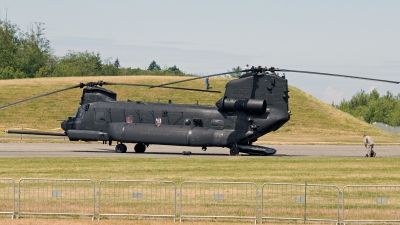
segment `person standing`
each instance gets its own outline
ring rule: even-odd
[[[210,89],[209,88],[209,77],[206,77],[205,82],[206,86],[206,90]]]
[[[364,134],[364,136],[363,134],[365,149],[366,147],[367,151],[366,157],[375,157],[376,153],[376,152],[373,151],[374,146],[374,142],[371,137]]]

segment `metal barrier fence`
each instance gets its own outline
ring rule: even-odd
[[[172,217],[175,223],[176,207],[176,186],[174,182],[168,181],[157,181],[113,180],[109,180],[105,181],[101,181],[99,189],[99,213],[98,220],[102,216],[140,216],[163,217]]]
[[[328,185],[306,184],[298,184],[266,183],[262,185],[261,212],[260,224],[265,219],[293,220],[316,221],[329,221],[339,223],[340,189],[336,186]]]
[[[256,223],[259,216],[261,224],[265,219],[317,221],[342,222],[400,222],[400,185],[349,185],[344,187],[341,194],[337,186],[329,185],[274,183],[263,183],[260,197],[257,185],[253,183],[231,182],[183,182],[180,186],[180,211],[176,211],[177,196],[175,183],[170,181],[152,181],[106,180],[99,183],[98,218],[102,216],[172,217],[175,221],[176,215],[180,214],[180,221],[185,218],[248,219],[252,219]],[[93,221],[95,214],[95,183],[91,180],[57,179],[21,179],[17,190],[13,179],[0,178],[0,214],[11,214],[14,218],[15,208],[15,193],[18,193],[18,218],[22,215],[68,215],[91,216]],[[261,199],[259,208],[257,199]],[[342,208],[342,213],[340,213],[340,204]],[[257,214],[260,209],[261,215]]]
[[[343,222],[400,222],[400,186],[392,185],[387,186],[373,185],[368,185],[364,186],[358,185],[351,185],[343,187]]]
[[[374,122],[372,125],[386,131],[390,133],[396,134],[400,134],[400,126],[392,126],[382,123],[378,122]]]
[[[14,218],[15,206],[15,183],[13,179],[7,178],[0,178],[0,214],[11,214],[12,218]]]
[[[70,215],[91,216],[94,220],[95,210],[95,185],[92,180],[70,179],[37,179],[32,178],[28,179],[22,179],[19,181],[18,202],[18,218],[22,215]]]
[[[180,187],[180,222],[184,218],[205,218],[246,219],[252,219],[256,224],[257,218],[258,186],[254,183],[232,182],[183,182]]]

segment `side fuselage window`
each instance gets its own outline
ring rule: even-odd
[[[96,122],[100,122],[105,121],[105,113],[103,112],[96,112],[95,114],[95,118]]]

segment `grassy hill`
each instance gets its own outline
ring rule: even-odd
[[[376,143],[383,144],[400,144],[400,139],[398,135],[389,134],[331,106],[294,87],[289,86],[289,106],[292,113],[291,120],[276,132],[266,135],[258,140],[258,144],[360,144],[364,133],[373,136]],[[73,116],[79,105],[82,90],[78,88],[48,96],[5,109],[0,110],[0,130],[13,129],[25,129],[55,131],[61,131],[60,122],[68,117]],[[0,80],[0,106],[40,94],[86,82],[102,80],[107,82],[155,84],[185,79],[181,77],[159,76],[125,76],[115,77],[106,76],[102,77],[76,77],[54,78],[44,78],[13,80]],[[222,97],[226,84],[231,78],[211,78],[210,81],[212,90],[221,90],[221,94],[164,89],[149,89],[145,87],[111,86],[105,87],[112,90],[118,94],[118,100],[126,100],[156,102],[167,102],[171,99],[173,103],[189,104],[214,105],[217,100]],[[204,88],[204,79],[194,81],[176,85],[178,86],[197,88]]]

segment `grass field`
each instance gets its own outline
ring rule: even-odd
[[[265,182],[311,184],[327,184],[336,185],[340,188],[349,184],[364,185],[371,184],[400,185],[400,167],[399,158],[307,157],[237,157],[171,158],[124,158],[0,158],[0,177],[12,178],[16,181],[24,177],[39,178],[93,179],[97,184],[102,180],[163,180],[174,181],[177,185],[185,181],[253,182],[260,186]],[[362,144],[362,134],[366,133],[374,137],[375,142],[381,145],[400,145],[399,135],[391,135],[334,108],[291,86],[289,104],[292,113],[291,120],[280,129],[259,139],[258,144],[343,144],[358,145]],[[81,96],[81,90],[77,89],[36,100],[0,111],[0,130],[22,128],[36,130],[61,131],[59,127],[60,121],[74,114]],[[112,82],[121,82],[155,84],[183,79],[180,77],[159,77],[138,76],[134,77],[97,77],[75,78],[49,78],[0,81],[0,106],[39,94],[74,85],[81,82],[102,80]],[[173,103],[200,104],[212,105],[224,94],[217,94],[175,91],[160,89],[151,92],[146,88],[133,88],[121,86],[109,86],[109,88],[118,93],[118,100],[135,100],[161,102],[167,102],[170,98]],[[39,219],[35,218],[14,220],[7,218],[0,218],[0,224],[42,224],[46,225],[83,224],[158,224],[173,225],[173,221],[141,220],[110,220],[93,222],[86,219]],[[210,82],[213,89],[223,91],[228,78],[212,78]],[[189,84],[179,84],[186,87],[199,88],[204,87],[204,81],[200,80]],[[228,224],[228,222],[188,222],[184,224]],[[296,224],[297,222],[286,221],[267,224]],[[18,139],[1,139],[0,142],[18,142]],[[28,142],[38,140],[23,140]]]
[[[143,158],[139,159],[129,158],[17,158],[0,158],[0,177],[11,177],[15,180],[26,177],[35,178],[55,178],[88,179],[94,180],[98,189],[98,183],[102,180],[162,180],[175,182],[177,186],[184,181],[233,182],[255,182],[259,187],[266,182],[280,183],[315,184],[323,184],[336,185],[341,189],[346,185],[356,184],[361,185],[400,185],[400,169],[399,158],[388,158],[318,157],[256,157],[252,158],[234,157],[205,157],[203,158]],[[90,220],[81,218],[73,220],[67,218],[54,220],[50,218],[44,219],[30,219],[26,218],[12,221],[6,218],[1,220],[11,224],[89,224]],[[174,224],[167,219],[161,221],[143,220],[123,220],[119,218],[97,222],[93,224]],[[231,224],[231,222],[192,222],[188,221],[184,224]],[[270,224],[292,224],[297,222],[285,221],[287,222],[266,222]],[[245,220],[237,224],[249,223]]]
[[[16,180],[24,177],[43,178],[62,178],[91,179],[95,181],[114,179],[131,180],[165,180],[172,181],[178,184],[184,181],[214,181],[237,182],[253,182],[260,185],[266,182],[329,184],[337,185],[341,187],[350,184],[400,184],[400,164],[398,158],[381,157],[377,158],[329,157],[259,157],[254,158],[230,157],[176,158],[124,158],[0,158],[0,177],[10,177]]]

